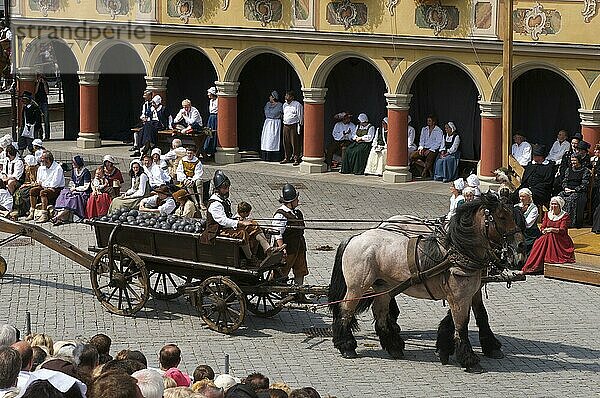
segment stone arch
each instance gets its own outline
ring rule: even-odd
[[[75,61],[75,70],[71,70],[71,68],[63,73],[76,73],[81,67],[79,59],[71,46],[63,38],[59,38],[39,37],[41,38],[36,38],[28,43],[25,48],[22,57],[20,65],[23,67],[35,67],[36,58],[39,56],[39,51],[41,46],[48,43],[57,43],[63,47],[72,57]],[[68,63],[73,64],[73,61]],[[59,62],[62,58],[60,56]]]
[[[326,58],[317,68],[311,82],[311,87],[324,87],[329,76],[334,67],[344,60],[351,58],[356,58],[365,61],[376,69],[385,83],[388,93],[390,90],[390,84],[380,67],[374,60],[358,52],[345,51],[343,52],[336,53]]]
[[[237,55],[232,61],[227,68],[223,80],[229,82],[238,81],[239,77],[245,66],[249,61],[258,55],[267,53],[277,55],[287,62],[294,70],[304,87],[303,79],[297,64],[296,64],[284,53],[271,47],[261,46],[257,46],[246,49]]]
[[[98,43],[92,48],[87,56],[87,59],[85,63],[85,71],[92,72],[96,72],[100,71],[100,66],[105,54],[112,48],[118,45],[123,45],[130,48],[137,56],[143,66],[144,70],[143,72],[147,75],[149,69],[147,60],[145,60],[137,49],[131,43],[120,40],[106,39]],[[123,70],[122,74],[131,73],[139,73],[139,70],[130,70],[132,71]]]
[[[207,58],[218,73],[218,67],[219,63],[214,60],[209,53],[202,48],[186,42],[178,42],[171,44],[162,50],[156,59],[152,68],[152,76],[160,77],[164,76],[171,61],[174,57],[182,51],[188,49],[194,50],[199,52]]]
[[[437,56],[432,56],[423,58],[411,64],[403,74],[397,86],[396,93],[404,94],[409,93],[412,85],[417,76],[426,68],[437,63],[444,63],[452,65],[460,69],[468,75],[477,89],[480,99],[484,98],[484,92],[479,81],[470,69],[461,62],[449,57]]]
[[[593,106],[593,109],[596,110],[600,110],[600,92],[599,92],[595,99]]]

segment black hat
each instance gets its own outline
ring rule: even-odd
[[[283,186],[282,191],[282,195],[279,200],[280,203],[289,203],[295,200],[299,197],[299,193],[297,192],[295,188],[292,184],[287,183]]]
[[[591,146],[588,142],[581,140],[578,143],[577,148],[583,150],[589,150]]]
[[[226,176],[222,170],[217,170],[214,175],[213,177],[213,181],[214,189],[220,188],[223,184],[227,183],[226,184],[230,185],[230,181],[228,177]]]
[[[535,156],[541,156],[545,157],[547,155],[546,146],[544,145],[534,145],[532,151],[532,155]]]
[[[28,99],[31,100],[33,99],[33,94],[29,91],[24,91],[22,95],[24,99]]]
[[[575,139],[582,140],[583,138],[581,133],[579,132],[575,132],[571,137],[571,139]]]

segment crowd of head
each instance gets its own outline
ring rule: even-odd
[[[111,339],[103,334],[98,334],[85,341],[54,341],[48,334],[31,334],[20,340],[19,331],[11,325],[0,325],[0,398],[164,398],[320,398],[319,393],[312,387],[293,389],[283,382],[272,383],[266,375],[255,372],[241,379],[228,374],[216,375],[212,368],[205,364],[198,365],[190,376],[180,369],[183,354],[176,344],[165,344],[158,353],[158,367],[152,367],[144,353],[138,350],[124,349],[111,356]]]

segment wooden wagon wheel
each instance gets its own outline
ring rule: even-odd
[[[145,306],[149,293],[149,276],[143,261],[135,252],[126,247],[114,245],[112,256],[110,255],[109,248],[102,249],[94,258],[90,271],[92,287],[96,296],[101,303],[109,312],[120,315],[132,316]]]
[[[227,277],[215,276],[217,277],[210,277],[203,281],[197,293],[198,296],[197,305],[200,311],[202,319],[206,322],[210,329],[217,331],[221,333],[229,334],[236,330],[244,322],[246,307],[246,303],[244,294],[238,286]]]
[[[180,275],[173,273],[167,273],[150,269],[153,265],[148,264],[147,268],[150,268],[149,275],[149,292],[152,297],[162,300],[170,300],[178,298],[183,294],[177,291],[178,287],[191,282],[192,278],[188,276]]]
[[[267,293],[250,293],[246,295],[247,309],[253,314],[260,317],[267,318],[272,317],[277,314],[283,309],[275,304],[282,299],[278,293],[269,292]],[[274,270],[268,270],[263,273],[259,281],[258,285],[262,285],[270,283],[269,281],[273,278]]]
[[[0,278],[1,278],[6,274],[7,270],[7,263],[5,259],[1,255],[0,257]]]

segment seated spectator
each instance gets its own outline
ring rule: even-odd
[[[189,199],[189,195],[185,189],[181,189],[173,193],[173,198],[177,205],[177,207],[174,212],[175,215],[180,217],[187,218],[196,218],[201,216],[199,214],[195,204]]]
[[[18,377],[22,367],[22,362],[21,357],[18,351],[8,346],[0,346],[0,398],[13,398],[18,396],[19,391],[17,385]]]
[[[110,349],[112,341],[107,335],[103,334],[97,334],[90,339],[89,344],[93,345],[97,350],[99,354],[99,364],[104,364],[113,359],[110,355]]]
[[[36,185],[37,177],[37,171],[39,166],[33,155],[27,155],[24,160],[25,166],[25,179],[23,184],[17,189],[13,195],[14,202],[13,205],[13,210],[10,214],[10,218],[16,219],[27,214],[28,209],[30,209],[30,200],[29,193],[30,189]]]
[[[184,99],[181,104],[182,104],[182,108],[173,120],[173,127],[178,130],[179,130],[184,134],[188,134],[194,131],[200,132],[202,127],[202,118],[199,112],[196,108],[191,105],[191,101],[188,99]]]
[[[88,169],[84,166],[84,161],[82,157],[78,155],[72,158],[73,169],[69,186],[64,188],[60,193],[56,201],[55,209],[59,213],[51,220],[54,225],[60,225],[71,220],[74,216],[79,220],[86,219],[86,209],[87,203],[91,189],[91,174]]]
[[[460,153],[459,149],[460,143],[460,137],[456,131],[456,127],[453,122],[447,122],[444,127],[445,132],[443,141],[435,164],[434,173],[434,180],[439,181],[447,182],[455,179],[460,158]]]
[[[334,155],[338,155],[343,159],[346,148],[352,143],[352,134],[356,129],[356,125],[351,120],[352,115],[346,112],[342,112],[334,115],[334,120],[337,120],[332,132],[333,140],[327,147],[325,154],[325,162],[329,170],[331,170]]]
[[[140,157],[140,150],[145,154],[158,143],[158,131],[168,128],[169,124],[169,111],[161,104],[162,100],[159,95],[155,95],[152,99],[151,107],[149,113],[143,121],[142,129],[139,134],[139,149],[134,151],[130,156],[133,157]]]
[[[583,217],[588,195],[588,189],[590,184],[591,176],[590,170],[585,167],[580,163],[582,158],[580,154],[571,156],[571,167],[566,170],[562,184],[563,190],[559,194],[565,201],[564,209],[569,215],[571,223],[570,227],[581,228],[583,224]]]
[[[137,209],[142,199],[150,195],[150,191],[151,191],[148,177],[143,170],[142,163],[138,160],[135,159],[131,161],[130,168],[130,176],[132,180],[131,188],[119,197],[113,199],[109,208],[109,213],[116,209],[126,208],[127,209]]]
[[[429,178],[433,177],[433,166],[437,156],[437,152],[443,143],[443,132],[436,124],[438,119],[432,115],[427,116],[427,125],[422,128],[419,141],[419,145],[417,149],[410,157],[410,162],[416,174],[423,178]]]
[[[65,394],[55,387],[47,380],[36,380],[29,384],[20,397],[21,398],[65,398]]]
[[[186,149],[186,156],[182,158],[177,168],[177,176],[178,186],[187,190],[197,207],[201,209],[203,202],[203,184],[202,180],[203,172],[203,167],[199,158],[195,156],[194,150],[191,147]]]
[[[51,356],[54,355],[54,344],[53,340],[49,335],[42,333],[38,334],[34,334],[31,339],[30,343],[32,347],[40,346],[46,350],[47,354]]]
[[[177,373],[175,378],[173,375],[175,373],[167,374],[166,372],[172,369],[175,369],[179,371],[178,367],[181,361],[181,350],[174,344],[167,344],[160,349],[159,357],[160,369],[165,372],[165,376],[173,378],[177,383],[179,385],[183,385],[179,383],[184,379],[187,379],[187,386],[191,385],[191,380],[188,375],[187,375],[182,372]]]
[[[20,185],[22,185],[25,180],[24,163],[14,146],[10,145],[5,149],[6,159],[5,166],[0,175],[0,179],[5,182],[8,189],[12,195]]]
[[[537,205],[549,206],[549,202],[552,192],[554,181],[554,167],[548,160],[544,159],[546,154],[544,145],[537,145],[533,147],[533,159],[531,163],[524,167],[524,171],[519,188],[527,188],[531,190],[533,202]]]
[[[115,166],[116,160],[110,155],[105,155],[103,159],[104,175],[108,182],[107,186],[102,190],[108,194],[113,198],[120,196],[120,187],[124,182],[124,180],[121,171]]]
[[[511,148],[511,154],[520,165],[524,167],[531,161],[532,152],[532,148],[530,144],[526,140],[525,136],[521,132],[517,131],[517,132],[513,134],[513,139],[514,143]]]
[[[131,375],[137,380],[137,384],[144,398],[163,398],[164,390],[164,386],[163,379],[162,375],[158,372],[154,370],[150,369],[144,369],[135,372]]]
[[[534,243],[530,254],[520,273],[531,274],[543,273],[544,267],[544,263],[557,263],[559,264],[575,262],[574,245],[572,240],[568,233],[570,222],[569,214],[563,210],[565,203],[564,199],[559,196],[555,196],[550,201],[550,209],[544,217],[541,230],[542,235]]]
[[[388,118],[386,116],[381,123],[381,127],[377,129],[372,144],[369,156],[365,170],[365,174],[382,176],[385,169],[387,157]]]
[[[264,375],[260,373],[252,373],[245,378],[244,383],[252,388],[257,394],[262,392],[266,392],[269,388],[269,378]]]
[[[94,380],[89,396],[93,398],[139,398],[141,394],[139,388],[138,389],[136,379],[121,371],[110,371],[102,374]]]
[[[462,192],[465,187],[465,183],[463,178],[459,178],[450,184],[450,190],[451,194],[450,201],[450,205],[448,214],[446,216],[446,220],[448,221],[455,215],[457,208],[461,206],[465,202],[465,198],[462,194]]]
[[[592,168],[591,159],[589,152],[591,146],[588,142],[581,140],[580,140],[577,146],[577,150],[576,152],[580,157],[580,161],[582,166],[586,168],[591,169]]]
[[[139,211],[143,212],[154,213],[161,215],[168,215],[173,213],[176,207],[176,204],[171,193],[165,184],[154,189],[153,195],[143,198],[139,205]]]
[[[375,127],[370,124],[367,115],[362,113],[358,116],[359,124],[356,129],[351,135],[351,141],[353,141],[346,149],[346,151],[342,160],[342,166],[340,172],[343,174],[348,174],[363,175],[365,170],[369,154],[371,147],[371,143],[375,134]]]
[[[161,168],[160,164],[154,163],[153,158],[149,155],[144,155],[143,160],[142,159],[144,172],[148,177],[150,186],[153,190],[163,185],[170,183],[171,179],[167,172]]]
[[[560,130],[557,136],[557,140],[553,144],[548,154],[545,159],[546,160],[560,166],[563,156],[570,148],[570,143],[568,139],[568,133],[564,130]]]
[[[107,214],[112,200],[109,194],[105,192],[106,188],[109,187],[109,183],[104,173],[104,168],[101,166],[95,170],[95,175],[91,182],[91,192],[86,205],[86,216],[90,219],[102,216]]]
[[[467,177],[466,181],[466,185],[474,190],[474,194],[476,198],[479,198],[481,195],[480,185],[480,181],[476,174],[471,174]]]
[[[161,160],[165,161],[167,165],[168,169],[168,173],[174,182],[177,178],[177,170],[179,163],[184,156],[186,156],[187,151],[182,145],[182,141],[178,138],[172,139],[171,149],[165,154],[160,156]]]
[[[79,377],[90,389],[93,379],[93,371],[99,364],[99,355],[96,347],[90,344],[83,344],[77,346],[74,352],[75,363],[77,364],[76,369],[80,377]]]
[[[533,195],[530,189],[526,188],[521,188],[519,191],[519,196],[520,202],[515,205],[522,213],[525,220],[525,227],[523,231],[525,242],[525,253],[528,255],[532,248],[535,241],[541,234],[541,233],[537,225],[537,221],[539,214],[537,206],[533,201]]]
[[[468,186],[464,188],[462,192],[465,202],[470,202],[474,200],[475,198],[475,189],[471,187]]]
[[[153,148],[151,152],[152,163],[157,165],[168,174],[168,165],[166,161],[162,158],[162,152],[160,148]]]
[[[7,217],[12,210],[13,210],[13,206],[14,202],[13,197],[9,190],[7,188],[4,181],[0,178],[0,216]]]
[[[407,130],[407,134],[408,154],[408,158],[410,159],[413,153],[418,149],[416,144],[415,143],[416,133],[414,127],[410,125],[412,119],[410,115],[408,115],[407,120],[408,127]]]
[[[220,388],[224,390],[226,397],[229,389],[230,389],[239,383],[240,383],[240,380],[228,374],[221,374],[214,379],[214,383],[216,387]]]
[[[49,218],[48,206],[54,204],[60,192],[65,187],[65,180],[63,170],[60,166],[54,159],[54,157],[50,151],[44,151],[41,158],[41,165],[37,172],[37,176],[36,185],[30,188],[29,192],[30,200],[30,211],[26,220],[30,221],[34,219],[36,206],[39,199],[41,202],[41,213],[36,222],[40,223],[47,222]]]
[[[215,376],[213,369],[208,365],[201,365],[197,366],[193,373],[193,378],[194,382],[197,382],[206,379],[210,380],[214,380]]]
[[[38,164],[41,164],[41,157],[43,153],[46,149],[43,145],[43,141],[42,140],[38,138],[39,139],[34,139],[32,143],[33,150],[32,152]]]
[[[12,348],[18,351],[21,357],[21,369],[18,376],[17,386],[20,391],[24,391],[30,383],[37,379],[31,374],[33,362],[33,351],[31,346],[28,342],[24,341],[18,341],[11,345]]]
[[[124,349],[126,350],[122,350],[117,354],[116,359],[119,360],[132,360],[136,361],[140,363],[145,367],[143,368],[147,368],[147,359],[143,353],[141,351],[137,350],[132,350]]]
[[[570,146],[567,151],[565,151],[562,157],[561,161],[556,170],[555,179],[554,181],[553,192],[557,194],[562,190],[562,183],[566,171],[570,166],[570,157],[574,154],[578,153],[578,148],[579,141],[583,140],[581,133],[577,132],[573,134],[570,140]]]

